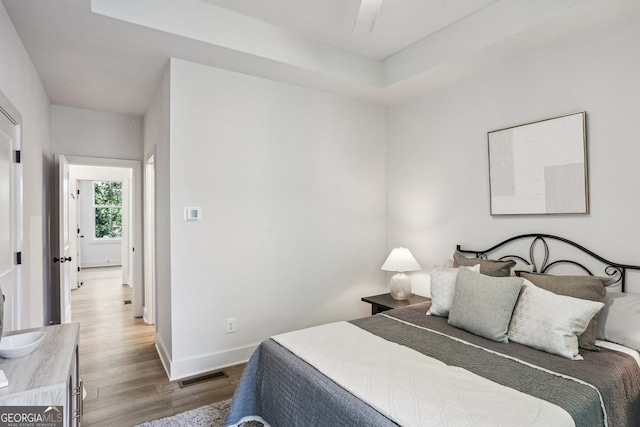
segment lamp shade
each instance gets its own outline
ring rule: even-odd
[[[421,269],[421,267],[408,249],[400,247],[392,250],[390,254],[382,266],[380,270],[389,271],[401,272],[412,271],[416,271]]]

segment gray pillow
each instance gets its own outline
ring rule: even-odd
[[[455,251],[453,257],[454,262],[453,267],[480,265],[480,273],[485,275],[497,277],[507,277],[511,275],[511,270],[516,264],[516,262],[512,260],[506,261],[502,261],[477,258],[467,258],[460,251]]]
[[[575,360],[582,360],[578,346],[578,336],[583,332],[594,315],[603,307],[603,303],[590,301],[556,294],[538,287],[525,279],[523,289],[512,316],[508,334],[509,340],[534,348]]]
[[[523,284],[523,279],[509,277],[499,278],[487,276],[464,269],[460,269],[457,275],[455,289],[448,320],[448,324],[494,341],[503,342],[508,342],[508,330],[511,317]]]
[[[599,302],[603,302],[605,297],[606,291],[605,287],[615,282],[615,280],[607,277],[589,276],[556,276],[536,273],[518,272],[519,276],[530,281],[535,285],[559,295],[564,295],[576,298]],[[578,338],[580,347],[589,350],[599,350],[595,343],[599,318],[598,312],[589,323],[586,329]]]
[[[640,352],[640,295],[634,294],[615,292],[608,292],[604,300],[604,306],[600,314],[600,318],[598,324],[598,329],[597,338],[626,346]]]

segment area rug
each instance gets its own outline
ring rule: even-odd
[[[208,405],[172,416],[141,424],[136,427],[150,427],[197,426],[222,427],[229,410],[231,399]]]

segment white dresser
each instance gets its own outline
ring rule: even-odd
[[[79,377],[78,350],[79,323],[72,323],[19,331],[9,332],[5,335],[12,335],[24,332],[43,330],[46,334],[45,338],[35,351],[23,357],[12,359],[6,359],[0,358],[0,368],[4,371],[9,383],[8,387],[0,388],[0,406],[58,406],[64,408],[64,425],[73,426],[79,426],[82,412],[82,387]]]

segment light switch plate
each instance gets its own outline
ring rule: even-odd
[[[185,215],[184,219],[187,221],[199,221],[201,218],[201,208],[197,207],[186,207],[184,216]]]

